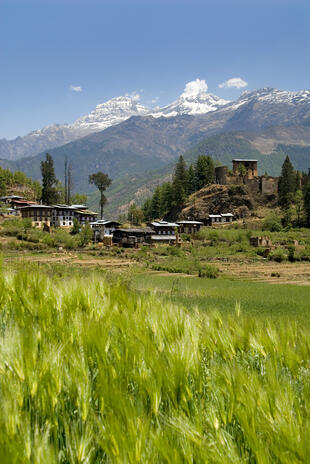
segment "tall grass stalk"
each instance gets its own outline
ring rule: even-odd
[[[308,462],[310,454],[310,342],[307,331],[293,323],[288,326],[243,316],[238,307],[235,315],[224,318],[219,314],[208,315],[163,302],[154,295],[135,294],[120,284],[111,285],[98,277],[66,279],[62,282],[34,273],[1,274],[0,290],[0,463],[7,463],[173,463],[285,463]]]

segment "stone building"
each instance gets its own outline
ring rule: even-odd
[[[232,160],[233,166],[233,171],[234,175],[238,175],[242,170],[247,174],[245,174],[248,179],[253,179],[254,177],[258,177],[258,175],[257,160],[245,159],[234,159]]]
[[[233,167],[233,172],[229,173],[227,166],[220,166],[215,168],[215,182],[220,185],[246,185],[252,194],[261,193],[265,195],[278,195],[278,184],[280,178],[266,175],[258,176],[258,171],[257,160],[244,159],[232,159]]]

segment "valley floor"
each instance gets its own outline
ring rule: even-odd
[[[226,258],[212,259],[211,263],[219,269],[219,275],[217,279],[200,278],[196,275],[182,272],[171,272],[164,270],[154,270],[150,264],[146,265],[145,259],[137,261],[140,251],[132,250],[127,250],[117,256],[114,251],[102,256],[97,252],[55,252],[51,253],[19,252],[6,253],[4,257],[4,268],[14,270],[26,269],[43,271],[45,273],[62,277],[74,275],[88,276],[94,274],[98,274],[114,281],[120,279],[129,285],[132,289],[144,292],[154,292],[161,297],[192,309],[196,307],[204,311],[217,310],[223,313],[234,313],[236,304],[240,306],[243,313],[261,317],[291,317],[310,324],[310,262],[291,263],[287,262],[281,263],[265,260]],[[162,257],[158,258],[155,263],[162,262]]]

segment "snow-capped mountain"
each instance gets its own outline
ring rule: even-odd
[[[281,104],[297,105],[301,104],[310,103],[310,90],[294,91],[277,90],[276,88],[267,87],[252,91],[244,91],[239,98],[235,102],[231,102],[225,109],[230,110],[234,110],[250,102],[263,103],[276,105]]]
[[[208,87],[205,81],[197,79],[194,81],[187,83],[183,92],[177,100],[162,108],[157,108],[149,113],[154,117],[174,117],[178,115],[188,114],[191,115],[205,114],[212,111],[215,111],[221,107],[228,104],[230,102],[210,93],[207,93]]]
[[[84,131],[85,134],[106,129],[106,128],[119,123],[133,116],[143,116],[148,114],[149,110],[139,103],[139,95],[135,95],[131,96],[117,97],[97,106],[91,113],[76,120],[72,125],[68,126],[70,128],[77,131]]]
[[[276,124],[288,124],[295,119],[300,122],[310,117],[310,90],[293,92],[267,88],[243,92],[238,100],[230,102],[208,92],[208,86],[204,80],[197,79],[186,84],[184,91],[177,100],[164,107],[148,108],[139,103],[139,95],[123,96],[117,97],[97,106],[91,113],[78,119],[74,123],[61,125],[54,124],[32,132],[23,137],[18,137],[13,140],[0,139],[0,158],[11,160],[34,156],[38,153],[58,147],[92,133],[101,131],[121,123],[133,116],[152,116],[156,118],[171,118],[183,115],[198,116],[208,114],[217,119],[229,119],[229,124],[232,129],[245,130],[255,130],[260,127],[265,127]]]

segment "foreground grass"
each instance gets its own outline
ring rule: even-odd
[[[232,316],[223,317],[218,313],[189,312],[181,306],[163,302],[154,295],[137,294],[118,284],[108,284],[100,277],[52,279],[37,273],[19,273],[3,275],[0,280],[0,463],[135,463],[140,462],[187,463],[270,463],[308,462],[310,452],[310,343],[307,330],[292,321],[290,325],[240,315],[238,307]]]
[[[223,279],[211,280],[192,277],[137,274],[132,277],[132,286],[141,291],[156,290],[158,294],[175,303],[185,305],[188,309],[197,307],[201,311],[211,312],[215,309],[224,315],[233,314],[236,302],[241,305],[242,312],[250,316],[279,319],[285,317],[289,319],[295,319],[310,327],[310,290],[309,286],[285,285],[271,285],[264,283]]]

